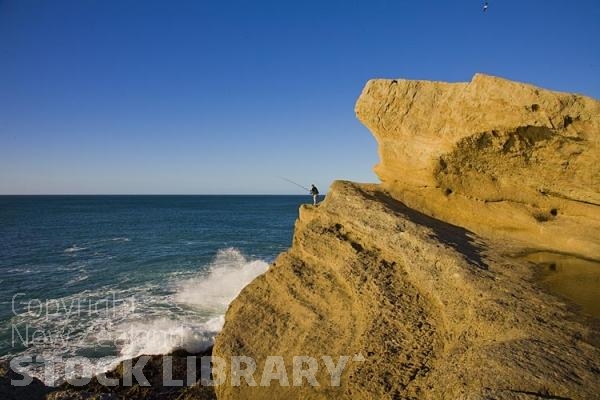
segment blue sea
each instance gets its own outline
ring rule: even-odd
[[[25,356],[57,359],[58,381],[66,374],[60,369],[61,361],[79,356],[89,360],[89,370],[98,373],[114,367],[119,361],[143,354],[164,354],[180,347],[192,352],[205,350],[222,327],[224,314],[230,302],[246,284],[265,271],[276,256],[290,246],[299,204],[312,201],[308,196],[0,196],[0,358],[7,360]],[[22,369],[51,383],[42,373],[38,363],[24,364]]]

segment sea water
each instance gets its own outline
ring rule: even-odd
[[[226,307],[245,285],[264,272],[277,255],[290,245],[298,207],[309,196],[0,196],[0,358],[7,360],[22,356],[62,359],[83,356],[96,373],[110,369],[122,360],[145,354],[165,354],[180,348],[196,353],[208,348],[223,324]],[[27,372],[42,379],[42,369],[28,364]]]

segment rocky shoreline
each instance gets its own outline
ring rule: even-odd
[[[2,367],[1,398],[78,399],[82,398],[223,399],[595,399],[600,391],[600,319],[582,314],[582,310],[540,283],[540,261],[527,256],[544,251],[548,266],[568,258],[600,262],[600,101],[582,96],[549,91],[533,86],[478,74],[468,84],[397,80],[369,81],[356,104],[357,117],[372,131],[379,144],[380,163],[376,168],[382,184],[360,184],[344,181],[334,182],[322,204],[300,207],[291,248],[278,257],[268,271],[249,284],[231,304],[211,354],[240,374],[228,374],[219,386],[165,387],[162,383],[162,356],[153,356],[144,371],[152,386],[123,386],[123,364],[109,375],[121,380],[118,386],[108,389],[95,380],[80,389],[66,385],[50,390],[38,381],[20,390],[6,385],[14,374]],[[189,353],[175,352],[173,379],[184,379],[184,362]]]
[[[8,365],[0,365],[0,397],[4,400],[40,399],[57,400],[69,400],[92,399],[104,400],[117,399],[173,399],[186,400],[191,399],[210,400],[217,399],[213,386],[203,385],[200,379],[201,358],[211,356],[212,348],[199,354],[192,354],[182,350],[166,355],[141,356],[121,363],[113,370],[105,374],[106,378],[119,380],[117,385],[111,386],[100,383],[97,377],[92,378],[90,382],[82,386],[75,386],[66,382],[56,387],[47,387],[39,380],[33,377],[33,382],[26,386],[20,387],[11,385],[11,380],[22,380],[23,376],[12,371]],[[130,366],[135,366],[141,357],[148,357],[141,371],[148,383],[146,387],[134,374],[131,384],[124,381],[124,371],[128,362]],[[194,357],[194,366],[198,376],[196,383],[187,385],[188,359]],[[182,385],[165,385],[165,380],[163,374],[165,367],[164,362],[167,355],[171,363],[168,367],[172,373],[168,375],[173,381],[180,380]]]

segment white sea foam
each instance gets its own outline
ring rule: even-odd
[[[51,340],[39,343],[24,350],[21,355],[61,356],[67,358],[104,347],[112,348],[113,359],[92,360],[91,369],[96,373],[104,372],[113,368],[121,361],[143,355],[165,354],[177,349],[184,349],[190,352],[200,352],[212,345],[214,338],[223,326],[225,312],[229,304],[250,281],[267,270],[268,265],[265,261],[247,259],[238,249],[228,248],[219,251],[210,265],[197,275],[190,277],[189,273],[171,276],[171,282],[160,284],[154,283],[113,292],[107,287],[85,291],[59,299],[61,306],[50,304],[50,313],[58,312],[49,318],[47,309],[37,315],[23,313],[13,318],[12,323],[39,326],[49,333],[58,332],[68,333],[68,340]],[[82,299],[110,299],[90,309],[88,303],[76,304],[82,307],[82,312],[70,315],[72,304]],[[26,372],[41,379],[45,378],[42,370],[23,368]],[[82,274],[72,282],[85,279]]]
[[[126,237],[118,237],[110,239],[113,241],[117,241],[128,242],[130,241],[130,239]]]
[[[133,358],[143,354],[166,354],[176,349],[183,349],[192,353],[204,351],[213,343],[214,338],[222,326],[221,317],[217,317],[202,323],[162,318],[147,322],[130,323],[121,325],[116,330],[120,331],[117,341],[124,343],[119,352],[122,359]],[[219,320],[216,324],[213,319]]]
[[[85,274],[81,274],[66,282],[67,287],[68,286],[87,280],[89,277],[89,276]]]
[[[71,253],[80,251],[88,249],[85,247],[79,247],[76,245],[74,245],[64,250],[65,253]]]
[[[225,312],[229,304],[249,282],[267,270],[269,264],[260,260],[247,260],[238,249],[228,248],[218,252],[207,273],[177,283],[175,293],[172,297],[175,305],[193,307],[198,313],[164,316],[133,322],[126,321],[117,328],[121,345],[120,352],[124,359],[136,357],[143,354],[164,354],[180,348],[192,352],[203,351],[211,345],[215,336],[223,326]]]
[[[225,312],[228,305],[248,283],[267,270],[268,264],[263,261],[246,259],[238,249],[228,248],[219,251],[206,273],[175,283],[175,292],[170,298],[176,308],[183,307],[180,313],[170,312],[166,315],[158,312],[154,318],[146,318],[136,321],[124,321],[116,327],[122,360],[145,354],[165,354],[177,349],[184,349],[190,352],[203,351],[211,345],[215,336],[223,326]],[[185,312],[185,308],[191,308],[196,312]]]
[[[217,313],[224,312],[229,304],[250,281],[267,270],[268,264],[262,260],[248,261],[237,249],[229,248],[219,251],[209,270],[208,275],[189,279],[181,283],[174,298],[176,302],[200,307]]]
[[[31,268],[14,268],[12,269],[6,270],[5,273],[10,274],[18,273],[21,274],[26,274],[37,273],[41,272],[37,269]]]

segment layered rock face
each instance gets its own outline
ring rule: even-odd
[[[374,186],[335,181],[321,205],[301,207],[291,248],[279,256],[269,270],[246,287],[228,309],[223,330],[217,338],[213,353],[231,365],[234,356],[250,357],[257,363],[251,380],[228,374],[226,383],[215,388],[219,399],[335,399],[449,399],[594,398],[600,391],[598,331],[574,313],[566,303],[540,290],[533,280],[534,270],[526,260],[516,256],[534,248],[557,250],[599,259],[598,232],[598,166],[598,103],[590,99],[551,92],[490,77],[478,76],[469,85],[402,81],[369,81],[357,105],[357,113],[378,139],[382,161],[376,169],[384,184]],[[337,363],[342,355],[349,357],[338,386],[333,385],[325,356]],[[299,356],[312,357],[316,364],[299,366],[315,375],[314,382],[293,373]],[[283,365],[271,362],[277,356]]]
[[[583,96],[553,92],[531,86],[484,75],[476,75],[470,83],[451,83],[398,80],[374,80],[367,83],[356,105],[356,115],[374,134],[379,144],[380,164],[375,168],[385,187],[409,206],[482,234],[503,235],[524,241],[536,247],[600,258],[600,102]]]

